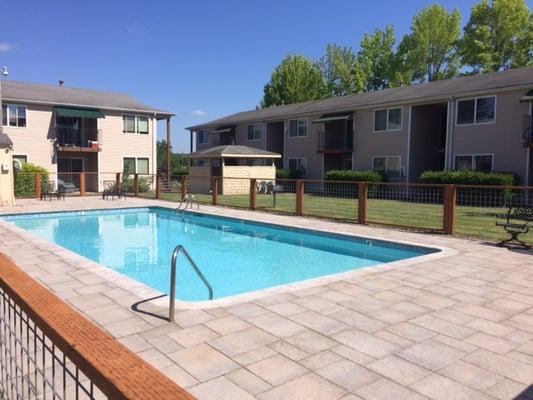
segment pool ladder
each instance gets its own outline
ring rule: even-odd
[[[172,253],[171,266],[170,288],[169,315],[169,322],[174,322],[176,290],[176,283],[177,261],[179,254],[182,253],[186,258],[188,260],[194,271],[204,284],[208,290],[209,294],[209,300],[213,300],[213,291],[212,287],[196,264],[191,257],[185,248],[181,245],[177,245]]]
[[[196,200],[197,209],[199,210],[200,206],[199,202],[194,195],[188,194],[180,201],[180,202],[178,206],[175,210],[177,212],[181,212],[185,211],[185,209],[189,208],[193,209],[193,202]],[[182,210],[183,205],[185,205],[185,206]]]

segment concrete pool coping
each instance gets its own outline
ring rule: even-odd
[[[125,282],[115,275],[105,278],[91,271],[95,264],[66,250],[28,236],[22,236],[7,222],[0,222],[0,251],[12,258],[19,267],[148,362],[202,400],[220,400],[221,394],[233,400],[289,400],[305,398],[309,400],[369,400],[398,398],[442,400],[453,397],[498,400],[528,397],[533,389],[533,253],[435,234],[423,234],[374,227],[219,207],[203,206],[201,210],[236,218],[250,217],[259,221],[288,223],[293,226],[326,229],[395,242],[404,241],[448,248],[455,253],[438,259],[406,266],[383,269],[371,268],[356,276],[309,288],[271,295],[231,306],[198,310],[177,310],[175,323],[167,323],[165,310],[145,302],[136,309],[132,307],[149,299],[154,292],[142,294],[142,288],[133,286],[127,291],[116,284]],[[4,214],[51,211],[62,211],[176,205],[168,202],[129,198],[125,201],[105,201],[98,198],[68,198],[65,202],[20,201],[21,206],[0,208]]]
[[[443,246],[433,245],[429,246],[415,241],[403,240],[386,240],[374,235],[362,235],[349,232],[333,232],[325,228],[294,227],[290,222],[267,222],[253,218],[253,214],[246,217],[237,218],[231,217],[222,217],[234,221],[242,221],[267,225],[281,229],[288,228],[311,233],[315,232],[343,237],[373,240],[388,244],[396,244],[421,248],[429,250],[438,250],[431,253],[396,261],[377,264],[353,269],[341,272],[274,286],[212,300],[196,301],[188,301],[176,299],[175,305],[178,310],[197,310],[231,306],[250,301],[262,299],[271,295],[306,289],[364,275],[370,272],[386,271],[436,260],[458,254],[456,250]],[[144,283],[85,257],[75,252],[50,241],[38,237],[14,224],[10,224],[22,237],[55,247],[60,251],[67,251],[73,258],[78,257],[85,262],[91,264],[90,270],[105,279],[112,279],[114,284],[139,296],[149,296],[154,299],[146,302],[162,309],[169,307],[168,293],[162,292]],[[0,218],[13,216],[59,214],[111,211],[132,210],[146,208],[157,208],[172,212],[174,208],[163,205],[158,206],[136,207],[120,207],[109,210],[94,209],[59,211],[0,214]],[[187,209],[187,213],[220,217],[216,211]],[[9,223],[9,220],[0,220],[0,223],[5,222]]]

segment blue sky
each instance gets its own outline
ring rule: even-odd
[[[334,1],[312,0],[300,1],[280,0],[258,1],[254,0],[196,1],[53,1],[21,1],[0,4],[0,66],[7,65],[10,72],[9,79],[56,84],[62,78],[66,85],[124,92],[134,95],[146,103],[178,114],[173,120],[174,149],[178,151],[188,151],[189,137],[186,127],[231,113],[254,108],[260,101],[264,84],[268,81],[272,70],[286,54],[298,52],[313,58],[321,56],[328,42],[357,47],[364,33],[393,24],[398,39],[409,30],[412,17],[422,8],[435,2],[418,0],[402,1],[385,0],[363,1],[350,0]],[[458,8],[466,22],[474,0],[447,0],[439,2],[449,9]],[[533,0],[527,0],[531,9]]]

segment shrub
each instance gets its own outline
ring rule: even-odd
[[[304,171],[299,169],[277,169],[276,172],[276,178],[279,179],[299,179],[303,177]]]
[[[496,185],[500,186],[515,185],[519,183],[519,179],[516,175],[511,173],[495,172],[463,171],[426,171],[420,175],[420,180],[425,183],[440,184],[452,184],[475,185]]]
[[[374,171],[368,170],[329,170],[324,176],[324,180],[342,181],[365,182],[379,182],[383,181],[383,176],[379,173]]]
[[[41,176],[41,185],[42,189],[50,189],[50,184],[48,172],[45,168],[28,163],[24,163],[20,169],[15,172],[14,180],[15,184],[15,196],[20,197],[30,197],[35,196],[35,175],[39,173]]]
[[[129,193],[133,193],[135,184],[134,175],[124,174],[121,184],[122,191]],[[148,192],[151,190],[152,180],[150,177],[139,177],[139,192],[142,193]]]

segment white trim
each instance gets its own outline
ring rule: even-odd
[[[122,113],[121,115],[122,119],[122,134],[131,135],[149,135],[152,133],[150,127],[150,121],[153,117],[150,115]],[[135,123],[135,132],[129,132],[125,130],[124,121],[125,123],[124,117],[134,117]],[[138,131],[138,118],[141,117],[146,118],[148,119],[147,123],[148,131],[147,133],[142,133]]]
[[[26,163],[30,163],[30,156],[29,158],[28,154],[16,154],[14,153],[11,155],[12,161],[13,164],[15,161],[15,157],[25,157],[26,159]],[[20,168],[22,168],[22,165],[20,165]],[[17,161],[18,163],[18,160]]]
[[[120,172],[122,175],[124,171],[124,159],[126,158],[130,158],[135,160],[135,171],[127,174],[131,174],[138,174],[137,173],[141,175],[151,175],[150,171],[150,167],[153,162],[149,156],[143,155],[122,155],[122,168]],[[137,172],[138,170],[138,159],[147,159],[148,161],[148,173],[146,174]]]
[[[373,124],[372,128],[374,133],[390,133],[399,132],[403,131],[403,116],[404,106],[399,106],[397,107],[379,108],[373,110]],[[400,109],[401,112],[400,117],[401,115],[400,128],[391,129],[387,128],[389,127],[389,114],[390,110]],[[387,119],[386,124],[387,126],[385,130],[376,130],[375,121],[376,123],[376,113],[380,111],[387,111]]]
[[[491,162],[491,170],[489,171],[493,172],[494,170],[494,164],[495,154],[493,153],[460,153],[456,154],[453,154],[453,170],[456,170],[456,158],[459,156],[465,157],[470,155],[472,163],[472,169],[471,167],[470,171],[477,171],[473,169],[474,165],[474,157],[479,156],[490,156],[492,157]]]
[[[5,115],[7,125],[3,125],[3,121],[1,119],[0,121],[0,125],[1,123],[2,127],[13,129],[21,129],[28,128],[28,106],[25,104],[18,103],[2,102],[0,107],[6,106],[6,111],[4,114],[2,111],[2,119],[3,119]],[[9,125],[9,116],[8,109],[9,111],[9,106],[16,106],[17,108],[17,124],[18,125],[14,126]],[[25,126],[19,126],[18,123],[18,107],[24,107],[25,109],[25,116],[26,122]]]
[[[208,129],[201,129],[197,131],[196,130],[197,143],[198,145],[209,144],[210,144],[211,131]],[[201,143],[200,138],[200,137],[204,137],[205,136],[207,137],[207,141],[206,142],[202,141]],[[200,132],[202,133],[200,136]]]
[[[492,125],[496,124],[497,112],[497,95],[496,94],[492,95],[482,96],[463,98],[457,98],[455,101],[456,105],[455,120],[455,126],[459,126],[488,125]],[[478,99],[491,98],[492,96],[494,99],[494,117],[492,121],[482,122],[477,122],[477,105]],[[458,123],[458,117],[459,113],[458,112],[459,103],[463,101],[467,101],[470,100],[474,100],[474,122],[468,123]]]
[[[406,164],[406,174],[407,182],[410,182],[410,160],[411,140],[411,136],[412,114],[412,107],[411,104],[408,108],[409,115],[408,116],[408,124],[407,139]]]
[[[399,155],[379,155],[375,156],[372,156],[372,163],[371,170],[377,172],[381,172],[374,169],[374,159],[379,158],[385,158],[385,170],[384,172],[386,176],[388,172],[388,159],[393,158],[398,158],[399,160],[399,168],[400,166],[399,172],[399,176],[397,177],[387,177],[390,179],[400,179],[402,178],[404,174],[402,174],[402,157]]]
[[[290,140],[291,139],[305,138],[309,136],[309,132],[310,126],[309,121],[309,117],[301,117],[297,118],[291,118],[287,120],[288,124],[288,132],[287,136]],[[298,121],[303,121],[301,120],[305,120],[306,124],[306,133],[305,135],[301,135],[291,136],[290,133],[290,122],[293,121],[297,121],[297,134],[299,131]]]

